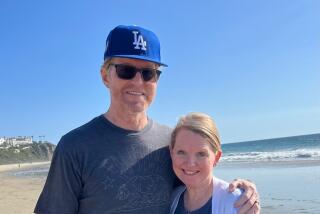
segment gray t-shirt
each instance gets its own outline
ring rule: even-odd
[[[147,127],[140,131],[132,131],[123,129],[114,125],[101,115],[88,123],[70,132],[61,138],[54,153],[46,183],[35,208],[35,213],[49,213],[70,214],[74,213],[85,214],[97,214],[118,213],[139,214],[144,213],[163,214],[169,212],[170,197],[173,187],[175,177],[172,169],[168,146],[172,129],[166,126],[160,125],[149,119]]]

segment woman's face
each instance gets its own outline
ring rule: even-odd
[[[213,167],[220,157],[221,152],[219,151],[215,154],[207,139],[196,133],[187,129],[180,129],[177,134],[174,147],[170,149],[171,156],[173,164],[173,168],[175,173],[178,177],[186,186],[191,188],[202,187],[202,188],[206,185],[210,185],[212,178],[212,171]]]

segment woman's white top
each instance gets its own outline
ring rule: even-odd
[[[212,214],[237,214],[238,210],[234,207],[234,203],[238,200],[242,193],[240,189],[236,189],[235,191],[231,193],[227,191],[229,185],[230,184],[225,181],[222,180],[215,177],[213,179],[212,208]],[[174,214],[181,196],[183,197],[183,193],[185,192],[186,188],[185,186],[178,186],[174,191],[172,195],[170,211],[170,214]]]

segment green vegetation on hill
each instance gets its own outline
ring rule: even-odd
[[[10,164],[15,163],[32,162],[43,161],[47,161],[51,160],[55,146],[55,145],[47,142],[43,143],[39,143],[33,142],[35,143],[24,145],[20,145],[8,147],[9,146],[0,146],[0,164]]]

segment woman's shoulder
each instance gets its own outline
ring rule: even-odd
[[[229,211],[224,213],[236,213],[238,209],[234,208],[234,204],[240,197],[242,193],[242,191],[241,190],[237,188],[234,192],[229,192],[228,189],[229,183],[225,181],[215,177],[214,180],[214,190],[212,198],[212,201],[214,205],[211,207],[215,207],[219,210],[227,210]]]
[[[173,201],[175,199],[173,198],[180,197],[181,194],[186,190],[186,186],[182,185],[177,187],[173,190],[171,197]]]
[[[221,179],[214,177],[214,187],[215,189],[223,194],[230,195],[235,197],[239,197],[242,193],[241,189],[237,188],[236,189],[234,192],[230,192],[228,191],[229,183]]]
[[[180,198],[183,193],[186,189],[187,188],[183,185],[181,185],[174,189],[171,195],[171,199],[170,212],[168,213],[172,214],[174,213],[176,209]]]

